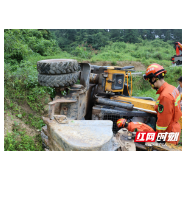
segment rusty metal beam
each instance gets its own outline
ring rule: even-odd
[[[63,99],[58,99],[53,101],[47,104],[49,104],[49,117],[50,119],[54,119],[55,105],[55,104],[60,103],[73,103],[78,101],[76,100],[70,100],[62,98]]]
[[[99,74],[90,73],[90,77],[89,82],[93,84],[98,84],[99,80]]]

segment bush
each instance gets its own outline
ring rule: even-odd
[[[153,40],[151,43],[153,47],[164,47],[162,46],[166,43],[160,39],[156,38],[158,39]]]
[[[157,52],[153,54],[153,58],[160,60],[164,59],[163,58],[160,52]]]
[[[84,59],[91,59],[93,56],[94,55],[98,54],[98,50],[96,50],[91,46],[93,45],[87,45],[87,43],[85,43],[83,44],[78,46],[70,52],[72,53],[70,54],[74,54],[72,55],[77,56]]]
[[[112,66],[116,66],[117,64],[117,62],[115,61],[113,61],[111,62]]]
[[[55,40],[54,40],[50,39],[51,35],[48,35],[47,30],[41,31],[43,30],[39,30],[29,29],[28,30],[22,29],[9,29],[4,31],[4,54],[5,62],[9,62],[11,60],[15,60],[19,63],[23,60],[28,56],[32,55],[34,53],[38,53],[45,56],[54,54],[59,52],[60,50]],[[45,39],[49,37],[50,40]]]
[[[178,85],[178,83],[177,79],[181,76],[182,76],[182,68],[180,67],[166,67],[165,70],[166,68],[167,72],[165,76],[165,81],[170,84],[174,85],[176,88]]]
[[[127,47],[127,44],[123,42],[116,42],[112,44],[110,50],[112,50],[114,52],[120,52],[124,51]]]
[[[8,31],[4,33],[4,55],[5,61],[10,59],[15,60],[18,62],[19,62],[24,59],[24,57],[29,55],[32,54],[32,50],[28,48],[28,46],[21,40],[20,35],[21,34],[14,34],[14,31]]]

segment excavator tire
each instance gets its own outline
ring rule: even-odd
[[[66,74],[56,75],[52,75],[38,74],[38,81],[40,85],[50,87],[60,87],[71,86],[75,84],[79,78],[79,72],[75,72],[75,73]]]
[[[76,71],[78,71],[79,67],[78,66],[78,62],[76,60],[70,59],[51,59],[47,60],[42,60],[37,62],[37,69],[40,74],[46,74],[50,75],[63,74],[72,73]]]

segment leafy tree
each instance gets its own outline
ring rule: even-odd
[[[57,52],[59,49],[56,41],[52,39],[52,35],[49,30],[26,29],[6,29],[4,32],[4,54],[5,62],[13,62],[15,61],[19,63],[27,57],[36,53],[44,56],[51,55]]]
[[[164,41],[171,40],[172,39],[171,36],[171,30],[167,30],[165,33],[165,36]]]
[[[124,39],[125,42],[136,43],[138,42],[138,38],[139,34],[138,36],[138,30],[134,29],[126,29],[124,30],[125,34]]]
[[[173,32],[173,35],[174,41],[178,41],[178,42],[182,43],[182,29],[175,29],[171,32]]]
[[[120,41],[121,33],[122,35],[122,30],[118,29],[110,29],[109,31],[110,39],[111,41],[116,42]]]
[[[141,42],[141,39],[146,40],[154,40],[157,38],[159,38],[165,41],[173,41],[173,43],[176,41],[182,42],[182,30],[180,29],[63,29],[65,30],[60,29],[58,30],[51,30],[51,32],[55,33],[56,38],[60,47],[64,50],[68,51],[69,52],[74,49],[79,45],[84,44],[84,46],[86,46],[90,45],[95,49],[97,50],[106,45],[110,42],[122,42],[137,43]]]

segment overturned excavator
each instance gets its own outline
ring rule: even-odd
[[[43,117],[45,125],[42,129],[42,138],[45,150],[78,150],[82,151],[93,150],[99,151],[132,150],[181,150],[181,147],[170,145],[162,147],[157,144],[150,145],[146,144],[134,143],[134,134],[124,129],[119,131],[116,125],[116,121],[120,118],[125,118],[131,121],[135,121],[142,122],[149,125],[155,130],[157,117],[154,110],[155,100],[149,97],[132,97],[132,76],[131,72],[134,72],[134,67],[130,66],[120,67],[91,65],[87,63],[79,63],[75,60],[63,59],[51,59],[37,62],[38,78],[39,85],[55,88],[56,94],[54,100],[49,103],[49,113],[48,117]]]

